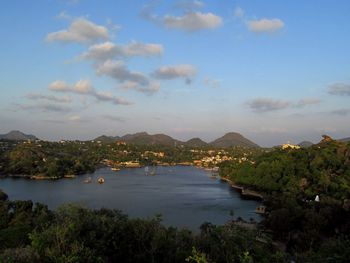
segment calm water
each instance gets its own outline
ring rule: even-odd
[[[242,200],[239,195],[226,183],[210,178],[210,172],[192,167],[182,166],[174,167],[157,167],[156,176],[145,176],[145,168],[124,169],[115,173],[108,168],[98,169],[94,174],[80,176],[74,179],[64,179],[56,181],[43,180],[41,181],[6,178],[0,180],[0,189],[7,193],[11,200],[30,200],[47,204],[49,208],[54,209],[64,203],[76,203],[91,208],[99,208],[103,207],[121,210],[132,217],[152,217],[157,214],[162,214],[164,224],[180,227],[186,227],[195,230],[205,221],[217,224],[223,224],[231,218],[230,211],[234,211],[234,217],[239,216],[249,221],[250,217],[260,221],[260,216],[253,212],[259,203],[255,201]],[[97,184],[97,180],[101,175],[105,180],[105,184]],[[87,184],[82,181],[92,176],[92,183]]]

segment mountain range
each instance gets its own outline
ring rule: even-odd
[[[199,138],[193,138],[185,142],[177,140],[167,135],[163,134],[159,134],[151,135],[145,132],[139,132],[141,133],[129,134],[125,135],[121,137],[117,136],[116,137],[103,135],[94,139],[94,140],[109,143],[116,141],[124,141],[131,144],[142,145],[162,145],[167,146],[182,145],[192,147],[199,147],[212,146],[220,148],[226,148],[234,146],[241,146],[243,147],[256,148],[260,146],[258,145],[238,133],[232,132],[228,133],[221,137],[209,143],[205,142]]]
[[[198,147],[212,146],[220,148],[226,148],[234,146],[239,146],[251,148],[256,148],[260,147],[260,146],[248,139],[241,135],[240,133],[232,132],[227,133],[223,136],[213,141],[208,143],[204,141],[199,138],[193,138],[187,141],[183,141],[177,140],[167,135],[163,134],[157,134],[151,135],[146,132],[141,132],[133,134],[127,134],[123,136],[109,136],[103,135],[98,137],[93,140],[97,141],[101,141],[105,143],[112,143],[118,141],[124,141],[131,144],[142,145],[162,145],[167,146],[182,145],[195,148]],[[38,139],[35,135],[26,134],[22,132],[17,130],[13,130],[6,134],[0,134],[0,140],[36,140]],[[313,145],[313,143],[308,141],[304,141],[298,144],[299,146],[307,148]],[[338,139],[338,141],[346,142],[350,142],[350,137],[346,137],[348,138]]]

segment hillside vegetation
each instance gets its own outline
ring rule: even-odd
[[[314,199],[316,195],[326,198],[331,198],[339,200],[350,198],[350,144],[328,139],[322,141],[318,144],[308,148],[296,149],[276,149],[267,153],[258,156],[254,162],[237,163],[229,162],[221,164],[221,172],[223,177],[228,177],[237,184],[268,193],[277,192],[299,194],[303,196],[307,199]]]
[[[259,156],[251,163],[237,163],[227,162],[221,164],[221,176],[228,178],[236,184],[262,192],[265,196],[265,204],[267,208],[267,214],[262,224],[266,231],[271,233],[274,240],[279,241],[286,245],[286,250],[301,262],[346,262],[350,255],[350,144],[335,141],[325,135],[325,139],[318,144],[306,149],[277,149]]]

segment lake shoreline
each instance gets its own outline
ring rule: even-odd
[[[21,179],[36,180],[52,180],[69,179],[73,179],[83,175],[92,174],[87,172],[86,173],[75,175],[65,175],[61,177],[56,177],[39,174],[34,175],[14,174],[4,174],[0,175],[0,179],[7,178]],[[198,166],[188,163],[181,162],[179,163],[162,163],[155,166],[158,167],[165,167],[184,166],[188,166],[209,171],[213,171],[214,168],[210,168],[206,167]],[[141,165],[137,166],[118,166],[119,170],[118,171],[125,169],[135,169],[147,167],[149,165]],[[95,171],[102,168],[112,168],[111,166],[107,165],[100,164],[96,167]]]
[[[250,190],[236,184],[231,180],[226,177],[224,177],[220,176],[220,180],[225,182],[229,184],[233,189],[240,193],[241,197],[244,199],[250,199],[259,201],[263,201],[264,200],[264,196],[261,194],[255,191]]]

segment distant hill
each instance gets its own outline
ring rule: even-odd
[[[346,137],[348,138],[339,139],[338,141],[345,142],[350,142],[350,137]]]
[[[138,132],[140,133],[131,134],[127,134],[121,137],[121,140],[127,141],[131,141],[135,139],[149,136],[150,135],[146,132]]]
[[[115,137],[111,136],[101,135],[103,136],[100,136],[94,139],[96,141],[100,141],[104,143],[112,143],[120,139],[120,137],[116,136]]]
[[[312,146],[313,145],[315,144],[309,141],[302,141],[302,142],[297,145],[300,146],[302,148],[307,148]]]
[[[145,132],[141,132],[141,133],[132,134],[128,134],[124,136],[123,136],[119,139],[128,143],[139,145],[156,145],[173,146],[177,143],[181,143],[182,142],[176,140],[169,136],[164,134],[160,134],[150,135],[149,134]]]
[[[248,139],[244,137],[240,134],[235,132],[230,132],[219,138],[210,143],[212,146],[220,148],[226,148],[234,146],[239,146],[252,148],[256,148],[261,147]]]
[[[20,131],[16,130],[12,131],[10,131],[10,132],[6,134],[0,135],[0,139],[9,140],[35,140],[39,139],[37,137],[33,135],[29,135],[25,134]]]
[[[203,147],[208,146],[208,143],[205,142],[199,138],[193,138],[189,140],[184,143],[185,146],[192,147]]]

